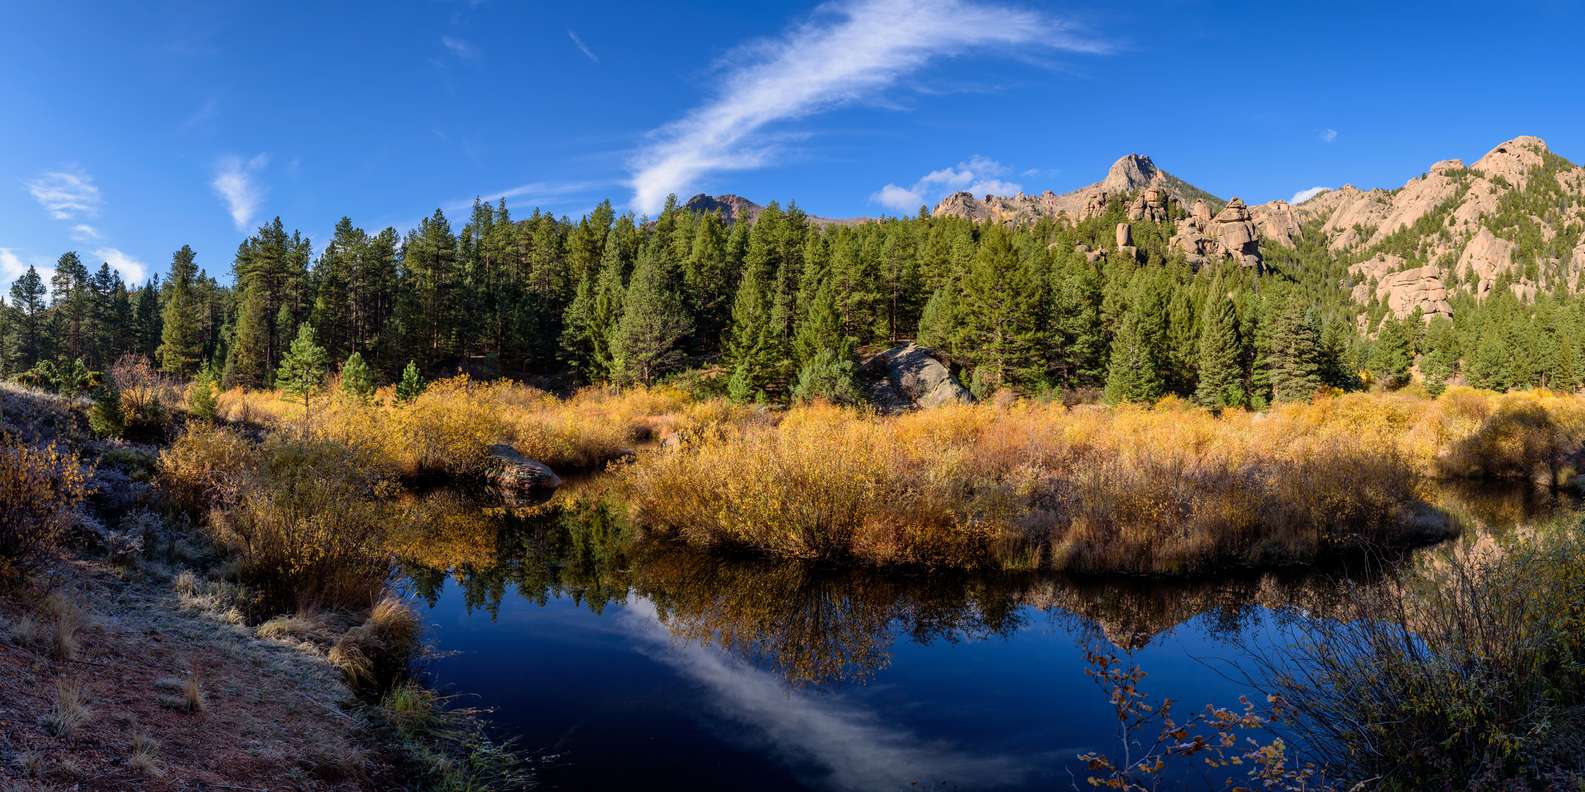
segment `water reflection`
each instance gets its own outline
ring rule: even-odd
[[[766,748],[798,764],[814,766],[824,785],[840,789],[865,790],[903,788],[927,778],[932,784],[959,786],[1016,785],[1033,770],[1028,757],[977,755],[943,740],[932,740],[888,722],[859,703],[809,688],[788,690],[779,674],[763,669],[734,653],[712,651],[699,643],[679,638],[675,628],[652,602],[637,595],[619,617],[655,658],[700,684],[709,693],[709,703],[724,717],[758,731]],[[852,647],[833,639],[820,648],[797,647],[793,655],[851,659]],[[877,643],[867,631],[856,643],[872,652]],[[817,620],[797,633],[811,635],[822,622]]]
[[[1321,574],[1297,571],[1230,574],[1202,580],[1085,580],[1052,576],[897,573],[727,557],[677,546],[636,541],[616,510],[596,498],[565,498],[510,512],[484,508],[454,493],[436,493],[407,503],[421,528],[396,540],[413,590],[431,606],[442,649],[460,649],[438,672],[442,682],[500,708],[503,733],[561,756],[568,787],[622,787],[634,773],[693,788],[738,786],[751,777],[756,787],[898,788],[919,783],[978,788],[1067,786],[1078,752],[1115,746],[1115,719],[1104,696],[1085,678],[1081,648],[1101,640],[1135,656],[1150,673],[1151,693],[1189,699],[1186,708],[1234,702],[1249,686],[1218,677],[1207,662],[1233,663],[1247,640],[1282,639],[1285,621],[1346,613],[1364,578],[1392,559],[1342,559]],[[1512,489],[1446,488],[1435,499],[1467,529],[1461,544],[1537,522],[1538,514],[1577,520],[1571,503]]]
[[[452,493],[437,493],[412,506],[433,514],[419,535],[401,538],[406,570],[418,594],[433,605],[448,576],[461,590],[467,607],[495,615],[509,591],[539,605],[562,596],[597,614],[636,595],[673,638],[721,648],[775,670],[788,682],[809,683],[865,681],[888,665],[892,644],[900,634],[918,643],[972,641],[1011,634],[1023,624],[1030,608],[1073,616],[1123,650],[1143,648],[1164,631],[1199,616],[1210,633],[1235,635],[1259,612],[1326,614],[1338,611],[1383,559],[1344,559],[1325,570],[1231,574],[1198,580],[1124,579],[1085,580],[1054,576],[878,573],[871,570],[728,557],[679,546],[634,541],[617,508],[599,500],[545,504],[523,512],[490,511]],[[1448,487],[1437,490],[1436,501],[1465,527],[1465,539],[1529,521],[1560,508],[1557,498],[1523,489]]]

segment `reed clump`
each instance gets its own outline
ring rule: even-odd
[[[954,405],[891,418],[823,405],[790,409],[779,423],[736,422],[645,456],[621,474],[638,525],[698,544],[741,547],[798,559],[846,557],[869,562],[1176,574],[1232,564],[1269,565],[1306,562],[1343,549],[1409,546],[1445,536],[1447,527],[1416,493],[1422,476],[1527,477],[1557,483],[1567,480],[1585,437],[1585,398],[1541,391],[1501,394],[1454,388],[1435,401],[1406,394],[1346,394],[1257,413],[1229,410],[1218,415],[1169,397],[1152,408],[1077,406],[1028,402]]]

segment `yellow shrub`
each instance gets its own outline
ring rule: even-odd
[[[73,511],[87,493],[87,477],[75,456],[62,451],[52,444],[42,449],[30,447],[9,434],[0,432],[0,579],[7,578],[14,572],[23,570],[42,553],[54,548],[61,533],[68,525]]]

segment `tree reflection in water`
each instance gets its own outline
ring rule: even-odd
[[[982,575],[827,566],[749,558],[641,539],[626,525],[621,509],[600,498],[562,498],[525,510],[490,509],[450,492],[437,492],[410,503],[417,527],[397,540],[403,571],[418,595],[434,605],[448,576],[461,588],[468,610],[483,609],[494,618],[509,587],[536,604],[563,596],[596,613],[635,597],[651,602],[659,620],[675,639],[720,647],[768,667],[797,684],[868,680],[889,664],[893,642],[904,636],[916,642],[979,640],[1013,633],[1041,612],[1060,620],[1078,619],[1076,635],[1099,635],[1123,651],[1141,648],[1163,631],[1204,614],[1212,632],[1234,636],[1264,609],[1278,619],[1343,613],[1351,593],[1382,559],[1347,561],[1321,575],[1312,570],[1222,575],[1213,579],[1082,579],[1045,575]],[[1557,505],[1504,491],[1484,492],[1456,489],[1438,493],[1446,510],[1483,532],[1525,519]]]

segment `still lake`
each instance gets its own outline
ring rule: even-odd
[[[1181,715],[1213,704],[1238,709],[1240,694],[1254,696],[1252,653],[1281,651],[1298,616],[1324,614],[1346,601],[1363,565],[1346,561],[1319,572],[1241,573],[1194,581],[1069,579],[1057,576],[978,576],[841,569],[723,557],[684,548],[630,545],[604,509],[547,510],[531,519],[488,511],[458,515],[405,569],[436,655],[424,664],[425,681],[463,705],[488,708],[493,735],[531,755],[540,789],[1017,789],[1088,788],[1081,752],[1118,752],[1119,726],[1107,694],[1087,673],[1086,649],[1120,656],[1149,673],[1140,686],[1155,699],[1170,697]],[[1577,518],[1577,506],[1521,490],[1447,491],[1433,498],[1464,526],[1463,541],[1532,524]],[[1170,780],[1204,787],[1198,762],[1184,762]]]

